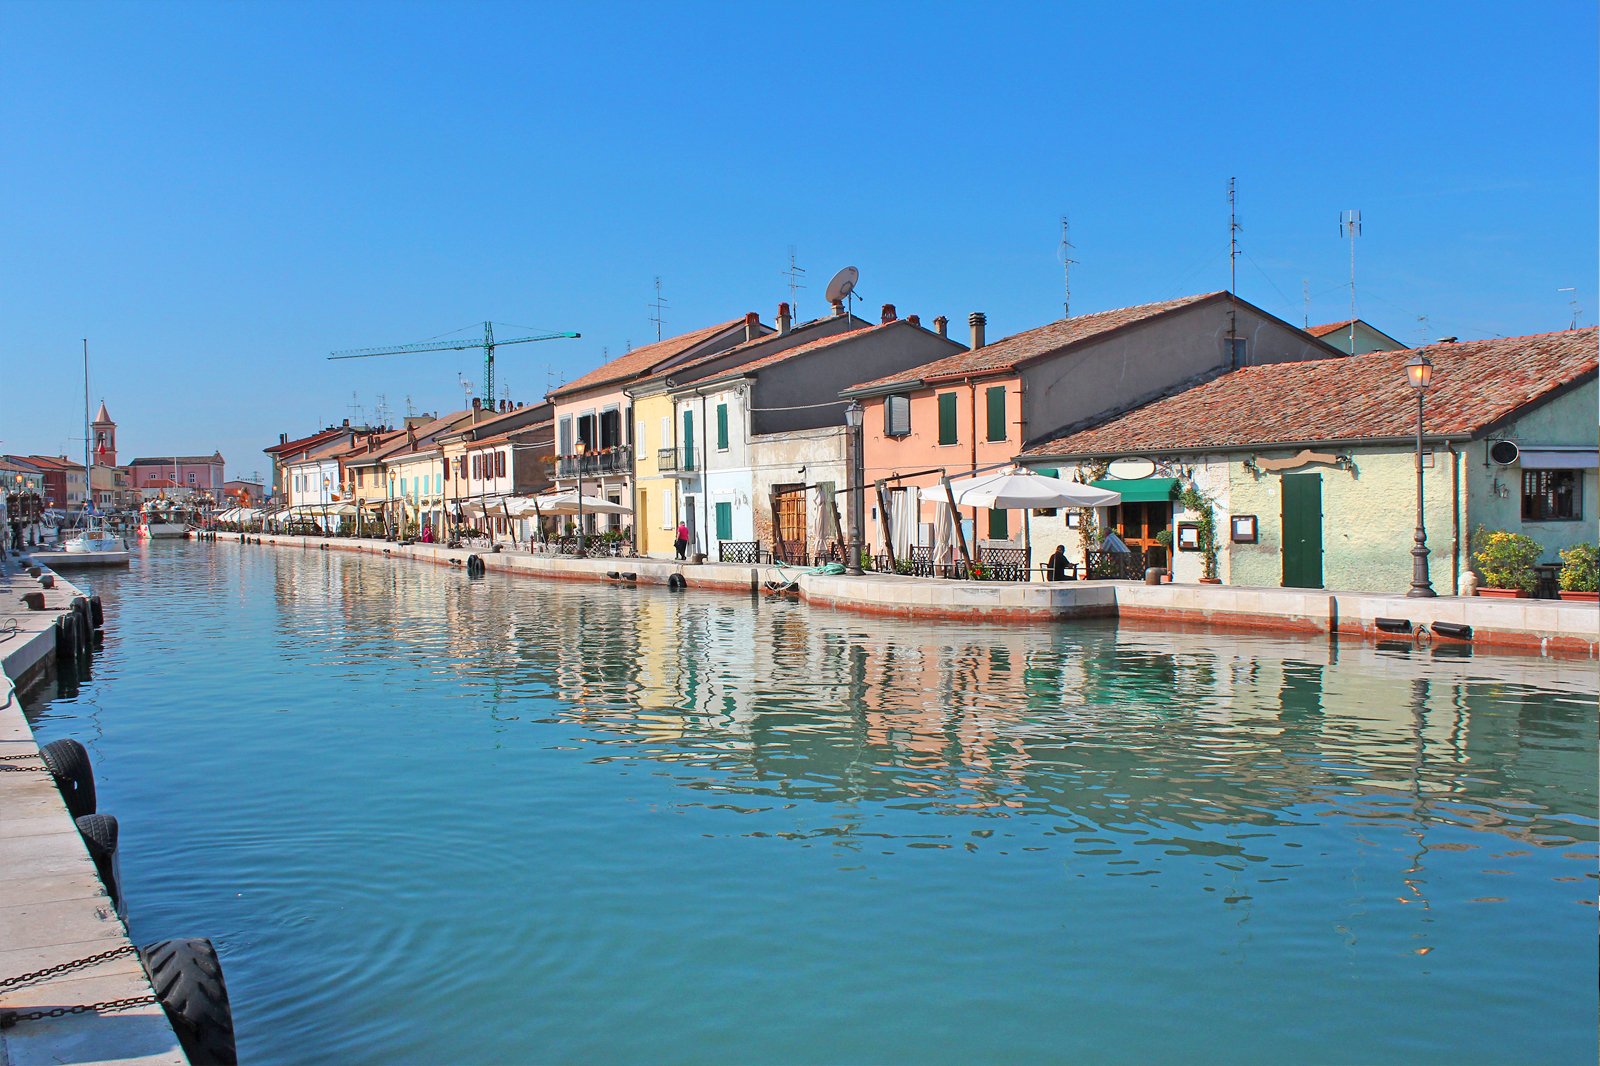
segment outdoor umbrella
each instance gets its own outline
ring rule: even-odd
[[[958,507],[986,507],[994,510],[1056,508],[1081,508],[1115,506],[1121,502],[1121,493],[1038,474],[1021,467],[1013,465],[990,473],[949,482],[949,490]],[[921,489],[924,500],[946,500],[944,485],[937,485]],[[1031,558],[1031,525],[1025,518],[1023,524]]]
[[[542,515],[577,515],[580,510],[580,498],[575,491],[567,490],[531,498],[531,503]],[[632,514],[632,508],[626,505],[584,495],[581,499],[581,509],[582,513],[605,514]]]

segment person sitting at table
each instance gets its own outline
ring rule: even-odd
[[[1065,581],[1068,564],[1066,557],[1064,545],[1058,545],[1054,552],[1047,560],[1048,572],[1048,581]]]

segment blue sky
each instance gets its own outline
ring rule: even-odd
[[[1337,234],[1340,210],[1362,209],[1356,298],[1361,315],[1400,338],[1475,337],[1565,328],[1572,285],[1587,324],[1597,312],[1596,5],[1558,0],[1538,4],[1096,4],[710,5],[8,3],[0,9],[0,315],[0,451],[81,451],[79,338],[90,338],[94,393],[119,421],[122,456],[224,451],[231,475],[266,469],[261,447],[349,415],[353,392],[369,418],[381,392],[395,412],[459,407],[458,375],[481,381],[481,357],[452,353],[328,363],[328,350],[428,339],[484,319],[582,333],[584,338],[504,348],[497,375],[522,400],[655,336],[648,305],[661,275],[669,333],[757,311],[772,320],[792,244],[809,281],[798,302],[802,318],[822,312],[821,286],[837,267],[858,265],[866,304],[960,322],[985,310],[992,339],[1061,315],[1060,215],[1071,215],[1075,313],[1227,287],[1227,180],[1239,179],[1242,296],[1298,324],[1308,283],[1313,323],[1348,317],[1348,247]]]

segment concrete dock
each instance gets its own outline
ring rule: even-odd
[[[691,587],[758,594],[767,580],[779,576],[797,580],[799,598],[818,605],[861,613],[902,617],[997,622],[1058,621],[1101,616],[1141,625],[1327,635],[1366,640],[1398,639],[1375,625],[1378,619],[1408,620],[1414,627],[1442,622],[1473,627],[1473,646],[1545,656],[1600,659],[1600,604],[1549,600],[1442,597],[1427,599],[1359,592],[1189,584],[1150,585],[1125,581],[1020,582],[958,581],[870,573],[862,576],[812,574],[805,568],[709,563],[697,564],[645,558],[577,558],[480,547],[449,548],[438,544],[399,544],[372,539],[251,534],[250,543],[308,550],[351,551],[463,568],[469,555],[481,557],[487,570],[562,580],[607,581],[609,574],[634,574],[639,584],[665,584],[676,573]],[[240,535],[223,533],[218,540],[240,541]]]
[[[184,1064],[186,1060],[163,1009],[153,1001],[153,991],[60,794],[48,772],[0,772],[0,981],[120,948],[119,956],[68,972],[0,989],[0,1011],[30,1012],[149,997],[150,1001],[122,1010],[23,1020],[0,1032],[0,1066],[70,1063]],[[56,619],[81,592],[57,576],[54,588],[44,591],[45,611],[29,611],[20,602],[24,592],[40,591],[40,582],[15,571],[14,559],[0,575],[0,623],[16,623],[0,642],[0,750],[4,766],[41,766],[33,733],[21,709],[20,690],[53,681]]]

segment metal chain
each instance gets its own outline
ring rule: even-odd
[[[139,996],[84,1005],[77,1005],[24,1012],[10,1011],[0,1011],[0,1030],[12,1028],[18,1022],[60,1017],[88,1013],[108,1013],[159,1002],[155,995]]]
[[[15,761],[34,758],[43,758],[40,754],[36,752],[34,753],[28,753],[9,755],[0,755],[0,761]]]
[[[0,766],[0,772],[49,772],[49,767],[45,766],[21,766],[5,764]]]
[[[97,954],[48,967],[39,971],[24,974],[14,977],[0,979],[0,989],[6,988],[82,968],[117,957],[133,953],[135,949],[130,943]]]

